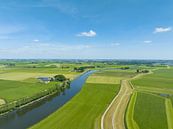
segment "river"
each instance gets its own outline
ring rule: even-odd
[[[57,94],[33,104],[26,107],[9,113],[3,116],[0,116],[0,129],[24,129],[28,128],[42,120],[54,112],[62,106],[67,102],[80,91],[85,82],[89,75],[96,71],[88,71],[75,79],[75,80],[72,81],[70,85],[70,89],[66,89],[64,93],[57,95],[59,94]]]

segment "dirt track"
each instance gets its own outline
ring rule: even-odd
[[[133,90],[129,84],[130,83],[126,80],[123,80],[121,83],[121,88],[118,94],[114,99],[103,115],[101,121],[101,129],[125,129],[124,120],[125,113],[128,103],[129,100]]]

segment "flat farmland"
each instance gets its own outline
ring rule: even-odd
[[[150,87],[166,89],[173,89],[173,75],[172,77],[173,73],[173,69],[162,69],[154,71],[154,73],[149,75],[144,76],[138,79],[133,80],[132,83],[135,87]]]
[[[131,124],[132,125],[128,125],[128,129],[133,129],[134,125],[136,124],[136,125],[135,129],[163,129],[169,129],[173,128],[172,122],[173,118],[172,114],[173,110],[172,103],[173,105],[173,81],[172,74],[173,76],[173,68],[163,69],[154,70],[152,74],[145,75],[135,79],[131,81],[137,95],[135,102],[132,96],[130,102],[133,101],[132,107],[133,105],[135,109],[132,109],[128,108],[128,112],[133,112],[133,113],[130,118],[134,120]],[[128,117],[126,114],[126,118]]]
[[[102,113],[106,110],[106,108],[114,97],[118,91],[119,87],[119,85],[113,84],[102,84],[90,83],[86,83],[81,92],[78,94],[71,100],[61,108],[51,115],[39,123],[32,127],[30,128],[35,129],[46,129],[50,127],[51,127],[51,129],[95,129],[100,129],[100,121]]]
[[[17,81],[4,80],[0,80],[0,98],[3,99],[8,102],[14,101],[21,98],[25,97],[29,97],[35,94],[45,90],[51,88],[55,87],[55,84],[54,83],[44,84],[38,82],[36,83],[21,82]]]
[[[107,71],[101,71],[94,74],[90,77],[88,78],[87,82],[90,83],[96,83],[98,82],[104,84],[106,83],[109,84],[107,83],[112,84],[120,84],[120,82],[121,80],[130,78],[136,75],[137,74],[133,71],[129,71],[125,70],[126,71],[120,70],[109,70]]]
[[[144,93],[142,93],[138,92],[135,104],[134,113],[134,119],[138,125],[140,129],[166,129],[168,128],[167,124],[167,120],[165,104],[165,99],[162,97],[157,96],[155,95]]]

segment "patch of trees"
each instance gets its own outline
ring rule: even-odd
[[[67,80],[69,80],[63,75],[55,75],[54,78],[53,78],[50,80],[63,82]]]
[[[80,67],[74,67],[74,71],[79,72],[84,72],[85,70],[86,69],[95,68],[95,66],[82,66]]]
[[[137,69],[136,72],[139,73],[149,73],[149,70],[145,70]]]
[[[122,70],[127,70],[131,68],[127,66],[125,67],[121,67]]]
[[[67,69],[71,67],[68,66],[61,66],[62,69]]]
[[[3,64],[6,65],[8,67],[15,67],[16,66],[15,63],[5,63],[7,64]]]

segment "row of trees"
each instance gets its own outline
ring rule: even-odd
[[[53,93],[57,93],[61,94],[59,93],[66,91],[64,90],[70,88],[70,80],[68,79],[63,75],[58,75],[54,76],[54,77],[52,81],[58,81],[62,83],[60,84],[55,84],[55,86],[51,88],[47,89],[32,96],[30,96],[16,100],[16,101],[8,103],[4,105],[0,106],[0,114],[10,111],[12,111],[24,105],[39,99],[45,96],[55,94]]]
[[[95,66],[82,66],[80,67],[74,67],[74,71],[77,72],[84,72],[86,70],[84,69],[95,68]]]
[[[149,73],[149,70],[145,70],[137,69],[136,72],[139,73]]]

